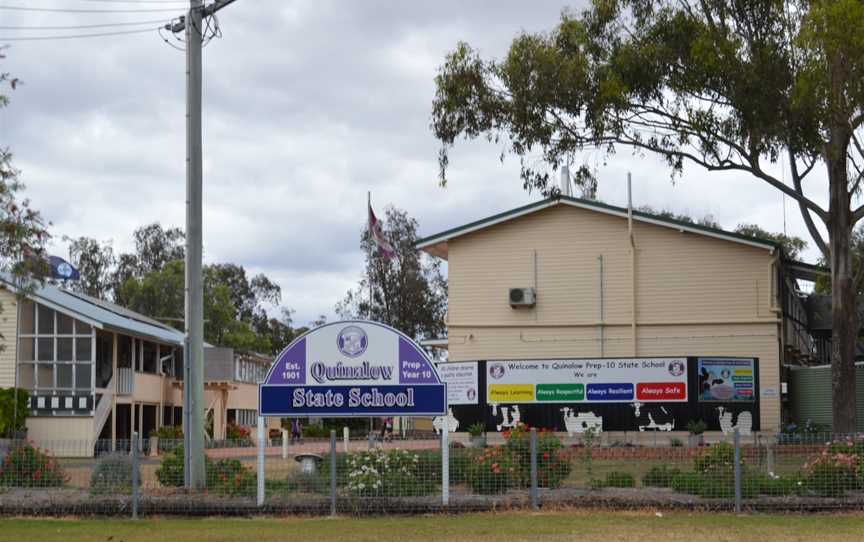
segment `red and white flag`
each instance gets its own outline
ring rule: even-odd
[[[381,225],[374,213],[370,203],[368,207],[368,226],[371,240],[376,246],[381,254],[387,258],[391,258],[395,256],[395,250],[391,244],[386,238],[382,230]]]

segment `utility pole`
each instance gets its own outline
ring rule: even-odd
[[[202,23],[205,19],[236,0],[217,0],[205,7],[204,0],[190,0],[190,7],[186,17],[166,28],[175,33],[185,30],[187,103],[186,116],[187,153],[186,176],[186,243],[185,266],[185,304],[184,385],[184,475],[186,487],[198,490],[205,489],[206,479],[204,449],[204,356],[203,337],[204,333],[202,256],[203,252],[202,201],[203,170],[202,155]]]

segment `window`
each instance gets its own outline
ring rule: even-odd
[[[38,308],[38,333],[41,335],[45,334],[52,335],[54,334],[54,323],[55,311],[47,308],[40,305]]]
[[[143,345],[142,352],[142,370],[141,372],[153,374],[157,373],[157,347],[155,343],[147,341],[142,341]]]
[[[21,303],[21,310],[20,333],[23,334],[29,334],[31,335],[35,333],[35,322],[36,318],[35,313],[35,305],[32,301],[26,300]]]
[[[229,422],[232,421],[238,425],[250,427],[255,427],[257,424],[257,410],[245,409],[229,409],[226,414]]]
[[[17,354],[19,386],[31,390],[90,390],[92,386],[92,327],[70,316],[31,301],[27,300],[21,303],[21,319]]]
[[[131,337],[124,335],[118,335],[118,367],[125,368],[133,368],[133,340]]]

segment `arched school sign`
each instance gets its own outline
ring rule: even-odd
[[[298,338],[280,353],[259,390],[259,416],[353,416],[402,415],[442,415],[446,413],[446,386],[441,382],[434,365],[414,341],[389,326],[369,321],[342,321],[321,326]]]

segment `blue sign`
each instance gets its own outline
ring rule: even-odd
[[[300,416],[339,416],[442,415],[447,412],[446,385],[440,380],[435,366],[418,345],[397,330],[379,323],[364,321],[333,322],[317,328],[298,338],[279,354],[259,390],[259,412],[261,416],[295,417]]]
[[[612,401],[633,400],[634,394],[634,387],[632,383],[613,383],[611,384],[602,383],[598,384],[588,384],[587,388],[586,397],[587,401]]]

